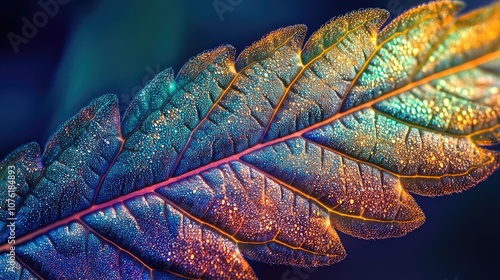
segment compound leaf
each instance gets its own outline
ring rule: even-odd
[[[308,267],[326,265],[342,260],[346,255],[336,230],[367,240],[402,236],[420,226],[426,219],[410,193],[433,196],[461,192],[483,181],[500,166],[500,153],[483,148],[500,142],[500,38],[500,4],[496,3],[457,18],[462,2],[440,1],[413,8],[379,31],[389,12],[379,9],[366,9],[335,18],[313,34],[304,45],[306,26],[296,25],[274,31],[246,49],[235,60],[235,51],[229,44],[201,54],[184,64],[176,78],[170,68],[157,76],[136,96],[120,122],[117,98],[113,94],[98,98],[62,126],[49,140],[42,155],[36,142],[20,147],[0,163],[0,261],[2,274],[15,279],[35,278],[142,279],[162,278],[253,279],[255,275],[244,257],[269,263]]]

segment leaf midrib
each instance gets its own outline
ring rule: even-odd
[[[60,226],[66,225],[73,221],[80,219],[84,216],[97,211],[103,210],[115,204],[124,202],[129,199],[150,193],[156,193],[155,190],[174,183],[229,162],[241,160],[241,157],[266,147],[291,139],[301,137],[306,133],[358,111],[365,109],[370,108],[377,103],[412,89],[416,87],[444,77],[468,70],[496,59],[500,58],[500,50],[479,57],[462,64],[442,71],[429,76],[423,79],[410,83],[405,86],[388,93],[370,101],[333,116],[299,131],[268,142],[259,144],[237,154],[227,157],[161,182],[113,199],[103,203],[94,205],[84,210],[31,232],[17,238],[16,243],[18,246],[50,231]],[[9,244],[0,245],[0,252],[5,252],[9,250]],[[191,215],[181,208],[182,214]],[[179,208],[174,203],[172,207]],[[226,233],[225,236],[230,236]]]

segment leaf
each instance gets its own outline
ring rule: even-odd
[[[388,14],[385,10],[368,8],[329,21],[303,45],[306,29],[303,25],[290,26],[273,32],[243,51],[235,61],[233,47],[225,45],[197,56],[185,64],[175,79],[172,70],[166,70],[153,79],[133,100],[121,123],[116,96],[106,95],[97,99],[64,124],[49,140],[42,155],[36,142],[20,147],[5,158],[0,165],[1,274],[9,278],[85,278],[89,279],[146,278],[198,278],[219,279],[256,278],[245,257],[269,263],[307,267],[327,265],[343,260],[345,253],[335,229],[360,238],[375,239],[403,236],[424,223],[424,215],[409,192],[431,196],[461,192],[483,181],[500,166],[500,153],[481,147],[500,143],[499,57],[500,3],[455,18],[462,2],[440,1],[417,7],[407,12],[379,31]]]

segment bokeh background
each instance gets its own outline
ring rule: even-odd
[[[239,51],[272,30],[292,24],[303,23],[309,27],[309,35],[332,17],[365,7],[379,7],[389,9],[392,19],[405,9],[423,2],[416,0],[347,1],[332,1],[307,0],[299,1],[257,0],[193,0],[189,1],[169,0],[132,1],[106,0],[68,0],[35,33],[15,50],[6,35],[12,32],[22,36],[23,16],[33,23],[33,16],[43,8],[34,0],[18,1],[2,1],[0,9],[1,20],[0,33],[0,159],[18,146],[33,141],[39,142],[42,146],[57,127],[96,97],[106,93],[114,93],[119,96],[122,112],[140,88],[159,71],[171,67],[177,72],[190,57],[224,43],[232,44]],[[309,270],[299,270],[284,266],[272,266],[250,261],[260,279],[434,279],[439,280],[500,279],[499,263],[500,241],[500,171],[488,180],[464,194],[438,198],[416,197],[428,219],[421,228],[400,239],[372,241],[361,240],[339,233],[349,256],[345,260],[333,266]],[[487,4],[491,1],[467,1],[467,10]]]

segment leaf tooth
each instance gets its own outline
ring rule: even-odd
[[[301,47],[306,34],[307,28],[305,25],[295,25],[287,27],[281,28],[266,35],[260,40],[243,50],[236,60],[236,70],[239,72],[252,63],[263,60],[268,57],[281,46],[287,44],[289,45],[291,50],[298,53]]]
[[[202,71],[214,64],[218,61],[223,62],[223,64],[233,64],[234,59],[236,51],[233,46],[225,44],[227,45],[222,45],[212,50],[206,51],[192,58],[187,62],[183,66],[176,77],[176,81],[179,87],[182,87],[187,84],[195,80]],[[226,82],[229,83],[229,80]]]

